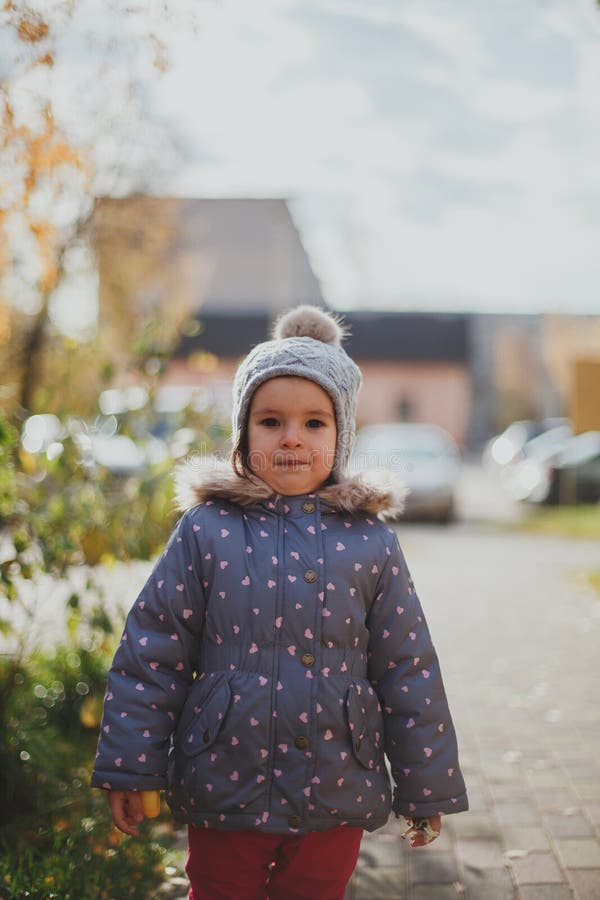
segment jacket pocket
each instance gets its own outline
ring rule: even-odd
[[[231,699],[231,690],[228,680],[222,679],[211,691],[201,707],[194,709],[193,719],[186,727],[178,741],[179,746],[183,754],[190,759],[211,747],[217,738],[227,714]]]
[[[346,697],[346,707],[349,727],[351,734],[352,749],[355,757],[362,766],[367,769],[373,769],[378,761],[380,750],[381,728],[381,715],[376,697],[367,695],[369,690],[365,685],[351,684]]]

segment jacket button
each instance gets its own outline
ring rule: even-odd
[[[295,815],[288,816],[288,823],[289,827],[295,829],[299,828],[301,824],[301,820],[299,816]]]
[[[304,653],[301,657],[301,662],[305,667],[309,667],[313,665],[315,661],[315,656],[311,653]]]
[[[210,741],[211,737],[211,733],[210,729],[206,729],[203,734],[203,740],[206,744]]]
[[[315,505],[313,502],[309,501],[305,501],[302,506],[302,510],[306,513],[313,513],[315,510]]]
[[[304,574],[304,580],[308,583],[313,583],[317,581],[318,575],[316,571],[312,569],[308,569]]]
[[[294,742],[297,749],[307,749],[309,742],[307,737],[301,735],[296,737]]]

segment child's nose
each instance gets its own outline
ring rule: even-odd
[[[298,428],[293,424],[291,423],[285,427],[281,439],[281,445],[287,447],[295,447],[301,445],[301,440]]]

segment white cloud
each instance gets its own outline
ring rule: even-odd
[[[252,4],[224,3],[210,9],[195,35],[179,40],[172,55],[173,67],[159,86],[156,105],[187,131],[193,151],[188,162],[167,185],[172,192],[194,195],[290,196],[303,238],[329,298],[340,305],[365,302],[437,308],[598,309],[600,298],[600,212],[593,210],[599,196],[600,118],[596,89],[600,81],[600,10],[595,18],[587,0],[456,5],[440,0],[429,4],[340,0],[296,3],[259,0]]]

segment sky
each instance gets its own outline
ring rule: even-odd
[[[222,0],[201,6],[197,30],[165,29],[170,67],[152,89],[151,110],[168,121],[185,147],[185,157],[163,182],[164,192],[182,196],[286,197],[327,300],[340,310],[364,306],[401,310],[548,312],[600,312],[600,7],[592,0],[317,0]]]
[[[75,10],[59,29],[58,66],[37,68],[19,84],[21,101],[47,82],[56,116],[78,142],[92,145],[106,181],[102,190],[117,193],[141,173],[151,172],[150,188],[159,194],[192,197],[286,197],[326,300],[341,310],[367,306],[389,310],[600,313],[600,4],[593,0],[254,0],[169,0],[172,17],[164,18],[165,0],[129,0],[124,14],[124,0],[29,0],[44,12],[46,4]],[[69,296],[97,295],[88,260],[79,260],[65,286],[64,319],[71,325],[75,316]],[[9,29],[0,29],[0,79],[10,71]],[[77,300],[82,327],[96,315]],[[167,61],[166,70],[158,75],[155,64],[157,53]]]

